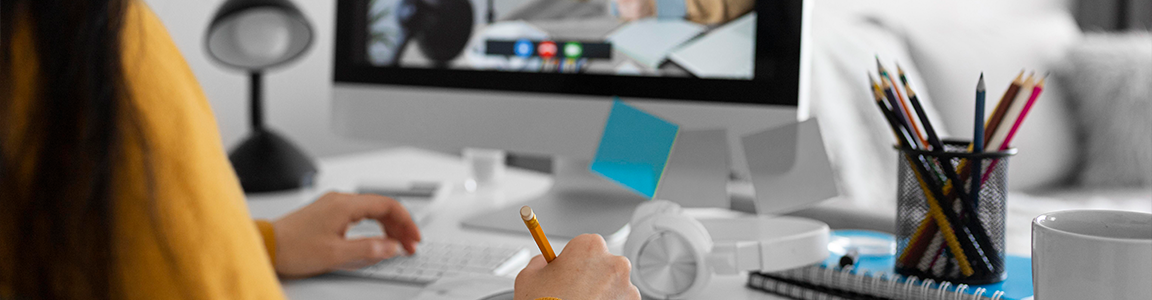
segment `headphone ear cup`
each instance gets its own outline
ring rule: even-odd
[[[678,215],[681,210],[679,204],[664,200],[652,200],[639,204],[634,211],[629,224],[630,232],[626,239],[624,247],[624,253],[631,261],[635,261],[635,256],[639,250],[639,246],[643,244],[648,237],[655,233],[652,221],[655,217],[663,215]]]
[[[662,200],[652,200],[640,204],[634,211],[629,224],[630,232],[626,239],[624,247],[624,255],[632,261],[634,265],[641,245],[646,242],[647,238],[655,233],[652,221],[656,216],[670,214],[679,214],[679,207],[677,204]]]
[[[625,245],[625,254],[633,264],[631,276],[632,281],[643,294],[651,297],[664,299],[671,298],[688,298],[700,292],[710,279],[711,272],[705,261],[705,257],[712,248],[712,241],[705,228],[696,220],[680,214],[679,206],[669,202],[676,206],[674,211],[665,210],[660,213],[651,213],[662,207],[651,206],[644,216],[639,206],[634,217],[639,217],[640,222],[632,225],[632,231]]]

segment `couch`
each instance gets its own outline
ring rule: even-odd
[[[872,0],[866,1],[816,0],[813,14],[811,115],[819,120],[841,196],[792,214],[825,220],[834,228],[858,228],[894,231],[897,155],[892,146],[895,140],[871,98],[866,73],[876,74],[875,58],[879,58],[893,73],[897,62],[924,103],[929,117],[942,135],[960,139],[971,139],[973,97],[978,74],[985,74],[988,84],[989,113],[1009,83],[1023,68],[1050,75],[1046,88],[1012,144],[1020,153],[1010,160],[1007,212],[1007,252],[1027,256],[1030,251],[1030,219],[1045,212],[1076,208],[1115,209],[1152,212],[1152,79],[1152,33],[1099,34],[1081,32],[1064,2],[1040,0],[959,2]]]

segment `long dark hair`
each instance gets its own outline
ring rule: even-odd
[[[113,249],[114,169],[122,159],[126,129],[122,122],[131,110],[121,63],[121,30],[127,0],[0,0],[0,124],[0,233],[2,252],[0,274],[0,297],[12,296],[18,299],[109,299],[118,293],[113,284],[115,260]],[[35,86],[30,88],[33,92],[28,110],[14,111],[13,79],[27,74],[17,74],[13,67],[13,35],[22,28],[32,36],[31,51],[37,55]],[[22,133],[12,133],[12,123],[4,120],[22,113],[27,121]]]

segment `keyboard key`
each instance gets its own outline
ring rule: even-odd
[[[402,256],[382,261],[374,265],[357,270],[338,272],[343,274],[389,280],[417,283],[430,283],[442,277],[467,275],[472,274],[505,276],[516,270],[516,266],[526,263],[531,257],[527,249],[515,247],[461,244],[446,242],[425,242],[417,247],[417,253],[411,256]]]

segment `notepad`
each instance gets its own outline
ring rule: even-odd
[[[1000,283],[959,287],[950,283],[942,286],[939,282],[926,283],[921,279],[896,275],[894,271],[895,257],[891,253],[869,257],[861,256],[853,269],[840,269],[837,265],[841,255],[831,255],[821,264],[778,272],[760,273],[752,273],[749,278],[748,287],[771,293],[802,299],[956,299],[960,295],[964,299],[991,299],[1020,300],[1031,299],[1033,294],[1031,270],[1031,259],[1027,257],[1009,255],[1006,260],[1006,267],[1008,278]],[[893,235],[873,232],[869,235],[882,235],[894,244]],[[834,236],[844,231],[838,230],[833,232]]]
[[[698,77],[733,79],[753,79],[754,61],[756,13],[749,13],[681,46],[670,53],[669,59]]]
[[[654,69],[667,59],[668,55],[676,48],[706,30],[705,26],[684,20],[678,20],[649,18],[634,21],[623,26],[608,36],[607,40],[611,42],[613,47],[639,63]]]
[[[729,160],[730,153],[727,129],[712,129],[680,130],[674,144],[664,174],[653,199],[674,201],[684,207],[706,207],[729,208],[731,203],[728,191],[729,175],[731,168]]]
[[[653,197],[663,174],[679,130],[679,126],[627,104],[617,98],[614,102],[608,118],[596,153],[590,167],[592,171],[616,182],[648,198]]]

